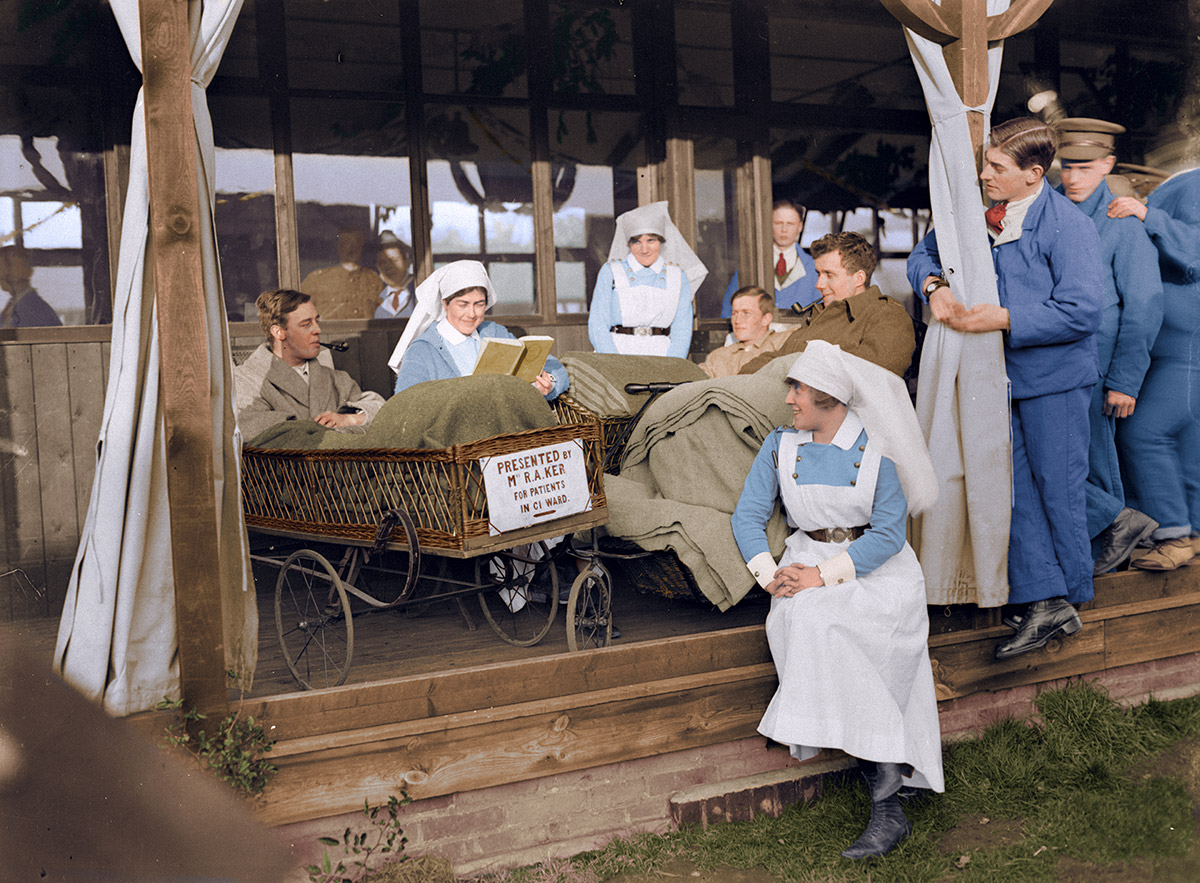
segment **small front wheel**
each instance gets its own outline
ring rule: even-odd
[[[568,647],[571,652],[586,649],[609,646],[612,635],[611,585],[606,571],[593,566],[579,574],[572,585],[566,610],[567,638]]]
[[[342,582],[327,559],[315,551],[302,549],[289,556],[280,571],[275,590],[275,616],[278,636],[286,664],[296,681],[305,689],[316,689],[343,685],[348,675],[353,651],[353,626],[349,602]]]
[[[555,619],[559,602],[556,564],[543,541],[490,555],[477,562],[477,582],[482,586],[477,596],[484,616],[495,633],[506,642],[518,646],[531,646],[536,644],[548,633]]]

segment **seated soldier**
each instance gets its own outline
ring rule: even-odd
[[[484,320],[485,311],[495,302],[495,292],[482,262],[465,260],[454,262],[438,269],[418,287],[414,312],[388,363],[397,374],[395,393],[422,382],[471,375],[484,338],[517,339],[503,325]],[[545,366],[532,385],[548,400],[552,400],[567,389],[569,382],[566,369],[553,355],[547,357]]]
[[[809,340],[824,340],[838,345],[845,351],[875,363],[902,376],[912,360],[915,338],[912,320],[903,305],[885,295],[875,286],[867,287],[879,259],[869,242],[858,233],[842,232],[825,236],[815,241],[810,248],[817,271],[817,289],[823,299],[797,312],[803,317],[803,323],[787,337],[777,352],[761,354],[739,369],[742,374],[754,373],[777,357],[802,352]]]
[[[323,426],[342,431],[363,431],[384,404],[384,398],[376,393],[362,390],[346,372],[334,369],[330,352],[321,348],[319,318],[316,308],[307,294],[289,289],[277,289],[260,294],[256,302],[260,323],[267,338],[246,361],[234,369],[237,418],[244,440],[248,441],[285,420],[311,419]]]
[[[793,329],[773,331],[771,325],[775,317],[775,301],[772,295],[756,285],[739,288],[733,295],[731,319],[733,342],[710,353],[700,366],[710,378],[735,375],[743,365],[761,354],[775,352],[782,346]]]

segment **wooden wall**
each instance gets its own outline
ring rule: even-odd
[[[89,502],[107,378],[110,328],[104,326],[8,332],[0,343],[0,615],[2,621],[59,616]],[[349,340],[347,352],[334,354],[335,363],[366,387],[390,396],[393,376],[386,362],[403,326],[385,322],[326,322],[322,335],[328,341]],[[522,325],[524,333],[548,333],[557,339],[556,353],[589,349],[585,324],[557,326]],[[235,358],[243,356],[263,339],[256,323],[230,323]]]

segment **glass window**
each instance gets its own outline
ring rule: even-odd
[[[738,258],[736,181],[737,145],[732,139],[705,137],[695,140],[695,188],[697,231],[696,252],[708,268],[708,276],[695,296],[696,314],[699,318],[716,318],[720,316],[724,292],[737,267]]]
[[[420,8],[423,84],[425,92],[470,94],[493,97],[523,97],[527,94],[526,55],[523,3],[519,0],[490,0],[483,15],[483,7],[439,0],[420,0]]]
[[[631,14],[629,7],[619,2],[602,3],[595,0],[552,0],[550,7],[551,20],[552,88],[558,92],[568,94],[633,94],[635,90]]]
[[[534,245],[532,207],[532,185],[527,111],[520,109],[449,106],[428,106],[425,125],[431,156],[428,166],[429,198],[433,224],[431,237],[435,266],[461,259],[478,259],[487,266],[498,296],[492,314],[529,314],[538,312],[534,281]]]
[[[401,102],[340,101],[295,98],[292,103],[293,167],[302,290],[312,295],[325,319],[368,318],[374,317],[385,284],[377,271],[379,235],[384,229],[408,232],[406,219],[411,207],[407,141]]]
[[[104,324],[112,319],[103,152],[94,135],[100,128],[91,113],[93,104],[85,91],[15,82],[0,88],[0,107],[5,111],[5,134],[0,135],[0,245],[16,248],[6,259],[5,279],[0,284],[0,311],[16,295],[23,295],[31,285],[39,299],[27,301],[20,315],[9,309],[4,324]]]
[[[221,58],[219,76],[257,79],[259,75],[257,54],[258,48],[257,20],[254,0],[245,0],[227,46]]]
[[[556,256],[557,312],[578,313],[588,308],[599,269],[607,259],[615,226],[616,216],[637,206],[637,166],[645,161],[641,116],[637,114],[572,111],[550,112],[554,192],[554,236]]]
[[[276,240],[274,163],[268,103],[264,98],[211,95],[209,101],[215,140],[216,195],[215,220],[227,316],[233,321],[256,320],[255,299],[261,292],[278,286],[278,264]]]
[[[734,102],[733,55],[730,1],[726,0],[675,0],[676,62],[680,105],[732,106]]]
[[[290,0],[285,4],[288,80],[291,88],[338,89],[365,91],[400,91],[403,87],[402,34],[398,0],[383,0],[331,3],[326,0]]]

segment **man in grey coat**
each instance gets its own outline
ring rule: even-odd
[[[319,315],[308,294],[289,289],[278,289],[262,293],[256,300],[259,319],[267,339],[234,371],[237,418],[244,439],[248,441],[281,422],[288,420],[311,419],[323,426],[340,431],[362,432],[386,401],[378,393],[362,390],[346,372],[335,369],[329,351],[321,349]]]

